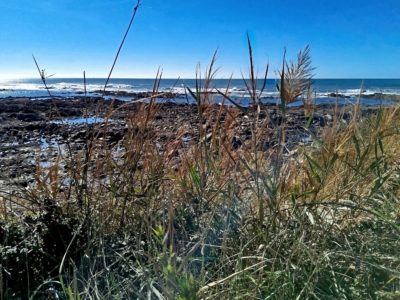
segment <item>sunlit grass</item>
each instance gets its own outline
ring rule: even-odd
[[[311,96],[312,67],[309,47],[301,51],[293,64],[284,57],[278,87],[282,101],[276,108],[261,104],[261,93],[265,88],[269,67],[263,72],[264,84],[258,87],[251,44],[249,39],[249,73],[245,80],[251,105],[243,107],[231,99],[228,90],[211,93],[215,76],[215,54],[203,75],[199,67],[196,72],[196,88],[186,87],[197,108],[196,127],[181,127],[162,147],[156,144],[157,129],[155,123],[156,116],[162,112],[157,100],[162,72],[157,72],[151,97],[140,104],[127,103],[115,110],[111,104],[102,125],[88,127],[83,150],[72,150],[72,141],[49,168],[37,165],[34,187],[19,196],[3,195],[1,210],[1,278],[0,299],[19,297],[71,299],[397,299],[400,295],[399,215],[400,157],[399,110],[397,106],[378,109],[367,117],[358,104],[350,108],[337,107],[333,112],[331,123],[316,134],[309,129],[309,121],[316,109]],[[304,124],[297,124],[312,136],[312,143],[291,145],[287,134],[289,111],[286,105],[300,98],[304,100]],[[113,129],[110,122],[116,112],[125,114],[126,130],[119,143],[108,143],[105,137]],[[249,140],[236,147],[233,142],[245,118],[250,131]],[[267,132],[274,135],[276,143],[266,148],[260,147],[260,142]],[[215,97],[221,97],[228,105],[213,105]],[[181,137],[189,133],[192,139],[185,143]],[[278,114],[274,122],[270,116],[273,109]],[[350,118],[342,118],[345,109]]]

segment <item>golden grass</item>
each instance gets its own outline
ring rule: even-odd
[[[155,118],[160,109],[156,100],[162,73],[157,73],[150,101],[141,103],[138,110],[133,110],[129,104],[117,109],[126,113],[127,132],[118,144],[109,144],[104,137],[114,128],[107,123],[88,132],[83,151],[72,151],[70,144],[50,168],[37,167],[36,183],[24,199],[14,200],[39,216],[54,203],[60,215],[78,221],[75,234],[60,262],[58,277],[62,287],[61,291],[71,299],[108,298],[112,290],[123,298],[143,295],[171,299],[212,299],[228,297],[247,298],[308,298],[372,296],[378,291],[395,295],[400,290],[398,254],[382,246],[381,237],[390,245],[398,245],[391,230],[398,232],[399,208],[399,106],[382,109],[367,117],[362,114],[360,106],[355,105],[346,121],[338,107],[331,124],[314,137],[311,145],[298,145],[288,151],[286,136],[288,111],[286,105],[309,91],[312,71],[308,48],[300,52],[296,63],[289,63],[284,59],[279,86],[282,102],[278,110],[282,120],[280,124],[270,124],[268,106],[263,108],[249,40],[250,77],[246,84],[252,103],[250,108],[242,107],[231,99],[227,91],[218,94],[234,105],[217,107],[212,104],[216,95],[210,92],[215,74],[215,54],[203,78],[199,68],[196,73],[197,81],[195,90],[186,88],[197,103],[197,128],[181,128],[160,150],[154,139],[156,135]],[[251,134],[248,142],[238,149],[232,147],[232,139],[239,134],[237,121],[241,113],[247,117]],[[85,234],[86,242],[81,245],[82,256],[76,261],[66,259],[73,243],[79,234]],[[277,135],[276,145],[268,149],[259,149],[258,143],[267,131]],[[385,229],[384,233],[363,231],[368,222]],[[303,114],[311,118],[314,108],[310,99]],[[181,137],[189,132],[193,139],[185,144]],[[114,113],[111,105],[105,119],[111,119]],[[61,164],[68,165],[68,174],[61,173]],[[354,260],[361,268],[354,273]],[[261,90],[265,88],[268,66]],[[261,120],[260,113],[265,112],[267,117]]]

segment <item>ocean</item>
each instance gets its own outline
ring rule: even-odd
[[[364,96],[361,99],[362,104],[369,105],[375,105],[380,103],[391,104],[393,101],[384,101],[379,97],[373,97],[378,93],[390,95],[400,95],[400,79],[315,79],[313,82],[313,89],[315,93],[315,101],[317,104],[339,102],[342,104],[356,102],[359,98],[360,90]],[[20,80],[0,80],[0,98],[15,97],[42,98],[48,96],[47,92],[44,88],[40,79],[22,79]],[[83,78],[51,78],[46,81],[53,96],[69,97],[82,95],[84,89]],[[109,91],[118,92],[122,91],[130,93],[151,91],[154,83],[154,79],[111,79],[107,89]],[[159,90],[162,92],[171,92],[181,95],[175,99],[171,101],[181,102],[194,101],[185,95],[185,85],[191,88],[195,87],[195,79],[162,79]],[[249,100],[246,92],[246,87],[243,79],[234,79],[230,81],[226,79],[215,79],[212,84],[212,87],[225,91],[229,85],[230,96],[247,104]],[[262,96],[262,102],[278,102],[278,93],[276,88],[277,80],[269,79],[265,90]],[[86,87],[89,96],[98,96],[104,87],[105,79],[87,79],[87,83]],[[332,97],[331,93],[337,93],[346,96],[342,98]],[[130,100],[130,97],[115,97],[124,100]],[[261,79],[258,83],[258,87],[261,88],[262,84]],[[297,103],[291,105],[301,105],[301,100]]]

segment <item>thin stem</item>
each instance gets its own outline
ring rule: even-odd
[[[107,86],[108,84],[114,69],[120,53],[127,37],[129,33],[131,27],[141,2],[141,0],[137,0],[137,3],[135,7],[134,8],[133,13],[128,26],[121,43],[119,47],[108,76],[105,83],[103,92],[103,96],[105,95]]]
[[[40,77],[50,97],[52,97],[52,95],[47,85],[46,80],[45,70],[41,70],[36,59],[34,55],[32,55],[34,61],[38,71]]]

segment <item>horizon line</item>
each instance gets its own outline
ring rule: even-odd
[[[312,78],[312,80],[400,80],[400,77],[370,77],[366,78],[356,77],[321,77],[317,78]],[[132,80],[136,79],[145,80],[155,80],[155,77],[117,77],[113,78],[110,78],[110,80],[128,80],[128,79]],[[8,78],[0,78],[0,81],[5,80],[41,80],[40,77],[13,77]],[[165,77],[160,80],[177,80],[175,81],[184,80],[196,80],[196,78],[184,77],[168,77],[170,78]],[[223,77],[219,78],[213,78],[213,80],[248,80],[251,78],[232,78]],[[59,79],[83,79],[83,77],[72,77],[66,76],[68,77],[54,77],[48,78],[48,80]],[[86,77],[86,80],[91,79],[107,79],[107,77]],[[267,78],[267,80],[280,80],[280,78]],[[265,80],[262,78],[258,78],[258,80]],[[204,78],[201,79],[204,80]]]

